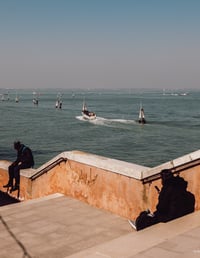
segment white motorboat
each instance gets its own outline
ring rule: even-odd
[[[83,102],[82,113],[82,117],[87,120],[92,120],[96,119],[96,114],[95,113],[88,110],[87,107],[87,106],[85,102]]]

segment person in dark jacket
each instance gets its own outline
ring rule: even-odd
[[[167,222],[190,213],[194,211],[195,202],[195,198],[193,194],[187,191],[187,183],[182,177],[178,176],[174,176],[170,169],[165,169],[161,171],[162,188],[159,194],[158,203],[156,207],[156,211],[153,214],[148,211],[141,212],[135,222],[129,220],[129,222],[136,230],[140,230],[144,228],[155,224],[161,222]]]
[[[11,192],[19,189],[20,181],[20,169],[24,169],[33,167],[34,165],[34,160],[33,155],[31,149],[23,144],[19,141],[15,142],[14,143],[14,148],[17,152],[17,159],[10,165],[8,169],[9,175],[9,180],[7,184],[2,187],[8,188],[11,187]],[[15,178],[15,184],[13,187],[13,181]]]

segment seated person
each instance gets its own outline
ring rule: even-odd
[[[34,165],[34,161],[31,149],[18,141],[16,142],[14,142],[14,148],[17,152],[17,159],[10,165],[8,169],[9,175],[9,180],[7,184],[2,187],[8,188],[11,187],[11,192],[19,189],[20,179],[20,169],[24,169],[33,167]],[[15,179],[15,186],[13,186],[13,179]]]
[[[135,221],[128,221],[134,229],[139,230],[157,223],[162,222],[166,222],[185,215],[194,211],[195,202],[195,198],[193,194],[187,191],[187,183],[182,177],[178,176],[174,176],[170,169],[165,169],[161,171],[162,187],[159,195],[158,202],[157,207],[156,205],[156,210],[153,214],[148,211],[142,211]]]

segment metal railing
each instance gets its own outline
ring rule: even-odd
[[[42,169],[40,170],[30,177],[31,180],[35,180],[36,179],[42,175],[48,172],[48,171],[56,166],[62,162],[66,162],[67,160],[67,158],[66,158],[60,157],[62,158],[59,158],[48,165]]]

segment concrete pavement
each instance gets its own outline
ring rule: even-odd
[[[0,224],[0,258],[22,258],[24,252],[29,253],[27,257],[56,258],[66,257],[96,245],[98,245],[119,237],[132,231],[126,219],[124,219],[116,215],[97,209],[77,200],[59,194],[56,194],[43,198],[0,207],[0,214],[3,220]]]
[[[59,194],[55,194],[42,198],[23,202],[0,207],[0,214],[2,219],[0,223],[0,258],[21,258],[23,257],[34,258],[133,258],[173,257],[180,258],[193,257],[200,258],[200,211],[193,213],[168,223],[161,223],[137,232],[132,229],[126,219],[120,217],[99,209],[94,208],[80,201]]]

